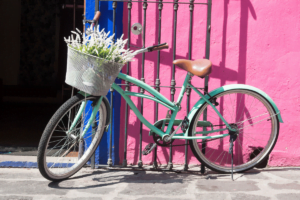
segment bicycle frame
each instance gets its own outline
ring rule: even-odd
[[[203,136],[188,136],[189,128],[187,129],[185,133],[179,133],[174,135],[171,139],[185,139],[189,140],[196,139],[211,139],[222,138],[230,135],[228,134],[223,134],[211,136],[205,136],[205,135],[210,133],[223,131],[227,130],[234,131],[216,108],[210,101],[210,96],[214,96],[220,93],[228,90],[237,89],[244,89],[253,91],[263,96],[272,106],[275,111],[278,118],[279,122],[283,123],[281,115],[279,110],[274,102],[267,94],[260,90],[254,87],[246,85],[240,84],[236,84],[223,86],[212,91],[207,95],[202,94],[199,90],[189,83],[191,77],[191,73],[187,73],[186,77],[177,100],[176,102],[172,102],[158,92],[153,88],[147,84],[135,78],[124,74],[119,72],[118,78],[133,84],[144,89],[148,92],[153,95],[153,97],[148,95],[134,92],[124,91],[121,87],[114,83],[112,84],[112,88],[116,90],[122,96],[133,111],[142,123],[146,126],[153,132],[157,134],[162,137],[167,134],[170,134],[173,125],[179,125],[182,120],[175,119],[179,110],[181,106],[180,105],[187,87],[191,87],[201,98],[192,108],[188,115],[188,119],[191,121],[199,108],[205,103],[208,103],[213,109],[224,123],[226,126],[226,128],[207,131],[196,132],[195,135],[202,134]],[[168,126],[166,132],[164,132],[148,121],[143,116],[135,105],[130,98],[130,96],[134,96],[148,99],[152,100],[168,108],[172,113],[170,119],[162,119],[168,121]],[[101,103],[102,99],[101,97],[97,103],[88,122],[81,135],[83,138],[95,117]],[[80,117],[84,109],[85,103],[83,102],[76,117],[67,133],[70,133]],[[203,127],[210,127],[204,124],[210,124],[210,122],[203,121],[199,121],[196,126]],[[90,96],[82,91],[80,93],[84,96]]]
[[[171,129],[174,124],[175,118],[180,108],[181,102],[185,93],[187,86],[189,86],[212,107],[227,127],[223,129],[219,129],[208,131],[197,132],[196,134],[206,134],[210,133],[223,131],[227,130],[231,130],[233,131],[227,122],[211,102],[198,90],[194,86],[188,82],[191,77],[189,73],[186,75],[185,80],[181,89],[180,93],[176,102],[172,102],[158,92],[153,88],[147,84],[143,82],[128,75],[122,74],[124,73],[119,73],[118,78],[128,82],[136,85],[144,89],[148,92],[153,95],[153,97],[148,95],[132,92],[128,92],[124,91],[121,87],[114,83],[111,88],[115,89],[122,96],[133,111],[142,123],[146,126],[152,131],[161,136],[161,137],[166,134],[170,134]],[[172,114],[168,122],[168,126],[166,132],[164,132],[156,127],[146,120],[137,108],[132,101],[129,96],[134,96],[149,99],[154,101],[166,107],[172,111]],[[187,131],[184,133],[175,134],[171,139],[212,139],[225,137],[230,134],[222,134],[214,136],[189,136]]]

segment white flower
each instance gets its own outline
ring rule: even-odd
[[[105,52],[106,56],[102,58],[115,62],[115,58],[120,63],[125,63],[131,61],[136,54],[128,49],[124,49],[126,45],[128,40],[126,39],[123,40],[124,34],[114,42],[115,35],[113,34],[109,37],[110,32],[106,33],[103,28],[100,32],[98,25],[96,28],[88,28],[84,34],[81,33],[79,29],[75,28],[77,32],[71,31],[72,35],[68,39],[64,38],[65,42],[71,47],[76,49],[84,53],[99,56],[97,55],[102,55],[101,52]],[[76,35],[76,38],[74,39],[73,35]],[[107,53],[107,49],[110,51]],[[80,39],[82,35],[82,40]]]

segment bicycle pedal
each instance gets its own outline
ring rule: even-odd
[[[143,150],[142,153],[144,155],[148,155],[150,153],[146,150]]]
[[[158,144],[149,143],[144,149],[142,152],[143,155],[148,155],[157,145]]]
[[[150,150],[153,145],[153,143],[149,143],[148,146],[147,144],[144,150]]]

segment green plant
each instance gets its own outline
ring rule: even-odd
[[[135,56],[134,52],[124,48],[127,42],[127,39],[123,40],[123,35],[118,39],[114,43],[114,34],[109,37],[110,32],[106,33],[103,28],[100,32],[99,27],[91,29],[89,29],[86,31],[92,34],[87,35],[83,34],[76,28],[77,32],[71,31],[72,35],[67,39],[65,37],[65,42],[72,48],[80,52],[101,58],[102,58],[108,61],[125,64],[125,63],[130,61]],[[76,38],[73,38],[75,34]],[[80,34],[82,36],[82,40],[81,38]]]

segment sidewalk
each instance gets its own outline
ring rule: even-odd
[[[204,175],[199,174],[199,166],[194,166],[189,172],[177,171],[173,172],[167,171],[138,170],[136,167],[126,168],[94,169],[84,168],[68,180],[57,183],[46,180],[39,173],[38,169],[12,168],[0,168],[0,200],[16,199],[29,200],[44,200],[64,199],[97,200],[101,199],[106,200],[123,200],[127,199],[146,200],[160,200],[165,199],[180,200],[189,199],[238,200],[236,199],[247,200],[251,199],[260,200],[274,199],[285,200],[296,200],[300,199],[300,168],[266,168],[262,170],[255,169],[243,174],[234,174],[235,181],[231,181],[230,175],[224,174],[220,174],[209,171]],[[182,169],[182,166],[176,166],[175,170]]]

